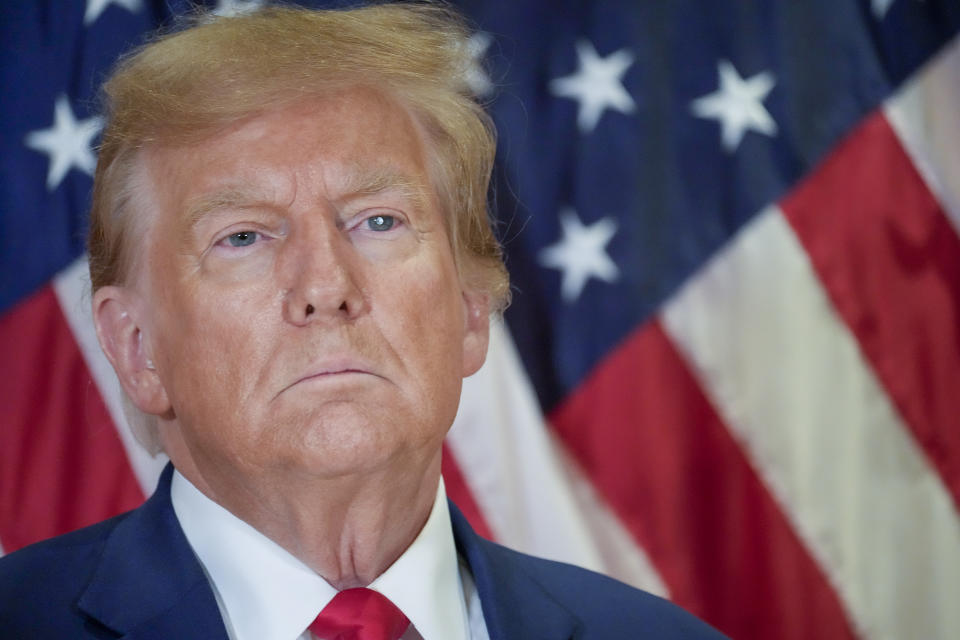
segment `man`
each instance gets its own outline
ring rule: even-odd
[[[508,281],[484,206],[494,147],[489,122],[462,85],[468,59],[463,30],[449,13],[436,7],[382,6],[340,13],[277,9],[237,18],[200,21],[192,28],[161,38],[122,62],[106,86],[108,119],[95,181],[90,240],[93,313],[100,343],[118,375],[143,443],[172,459],[154,495],[142,508],[104,523],[19,551],[0,560],[0,638],[397,638],[719,638],[712,629],[664,601],[580,569],[523,556],[481,540],[445,499],[440,474],[441,443],[456,414],[462,378],[477,371],[485,359],[489,318],[506,304]]]

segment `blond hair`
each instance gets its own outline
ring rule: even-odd
[[[439,5],[388,4],[348,10],[313,10],[275,7],[236,17],[195,16],[190,27],[159,37],[120,60],[103,89],[106,118],[95,177],[88,246],[92,290],[126,281],[134,267],[133,237],[142,229],[140,151],[153,145],[189,144],[211,138],[240,120],[348,86],[363,85],[388,93],[412,114],[426,135],[431,177],[442,209],[461,280],[469,289],[487,294],[493,312],[503,311],[509,300],[509,280],[487,208],[487,193],[495,149],[495,134],[490,119],[470,93],[465,80],[473,63],[466,45],[468,33],[458,15]],[[126,415],[136,436],[152,454],[161,450],[154,417],[142,414],[125,398]]]
[[[366,85],[389,93],[411,112],[426,133],[431,175],[446,221],[457,264],[466,287],[487,293],[494,311],[501,311],[509,301],[509,280],[487,208],[487,193],[495,148],[494,128],[482,107],[470,95],[465,81],[472,62],[466,43],[468,33],[457,15],[441,6],[389,4],[348,10],[313,10],[275,7],[236,17],[200,17],[191,28],[160,37],[121,60],[104,87],[106,120],[95,178],[88,245],[92,288],[121,283],[128,277],[132,261],[130,236],[135,222],[137,190],[136,170],[139,151],[154,144],[187,144],[213,136],[239,120],[348,85]]]

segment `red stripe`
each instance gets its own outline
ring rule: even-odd
[[[942,477],[959,508],[960,504],[960,255],[960,241],[939,204],[927,188],[886,121],[879,112],[867,120],[830,155],[822,166],[787,197],[781,206],[806,249],[836,309],[856,337],[865,356],[916,439]]]
[[[442,456],[442,473],[448,497],[459,507],[476,533],[485,538],[495,540],[491,530],[475,500],[462,472],[449,446],[444,442]]]
[[[837,596],[748,462],[658,323],[654,322],[640,329],[606,359],[558,409],[549,420],[604,497],[648,554],[670,591],[672,599],[736,639],[849,639],[855,637]]]
[[[4,355],[0,389],[0,502],[0,542],[7,553],[33,542],[96,522],[138,505],[144,499],[114,426],[50,287],[46,287],[0,318],[0,352]]]

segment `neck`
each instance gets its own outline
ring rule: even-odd
[[[201,473],[191,457],[183,452],[167,449],[168,454],[179,472],[207,496],[284,548],[311,568],[338,590],[366,586],[387,569],[410,545],[424,526],[434,503],[440,475],[440,449],[418,464],[403,463],[360,474],[326,477],[294,473],[276,477],[266,475],[255,483],[239,484],[235,473],[223,478],[213,473]]]

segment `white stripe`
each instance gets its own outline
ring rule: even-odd
[[[491,324],[490,346],[484,367],[465,382],[458,415],[447,441],[481,510],[499,542],[516,549],[543,557],[567,562],[606,573],[648,591],[665,594],[666,589],[647,558],[616,518],[597,498],[587,481],[563,460],[558,447],[549,435],[533,392],[509,335],[501,322]]]
[[[161,470],[166,462],[166,457],[161,455],[153,458],[136,442],[124,416],[119,383],[111,366],[100,348],[92,322],[89,279],[86,256],[83,256],[58,274],[53,281],[53,287],[67,321],[94,381],[99,390],[123,444],[132,468],[145,495],[149,496],[153,493]]]
[[[956,228],[960,231],[960,36],[958,36],[919,73],[914,75],[902,88],[887,101],[884,108],[887,119],[931,191],[946,210],[946,214]]]
[[[664,312],[665,327],[696,373],[710,398],[836,589],[863,638],[886,639],[955,637],[960,625],[960,523],[946,489],[912,439],[859,352],[855,339],[835,314],[797,238],[778,209],[771,207],[764,211],[668,303]]]
[[[666,598],[670,597],[669,590],[645,553],[602,497],[598,495],[592,481],[558,443],[554,448],[572,492],[572,498],[578,510],[580,522],[587,527],[601,561],[600,569],[603,573],[639,588]],[[551,523],[545,523],[544,527],[550,527]]]

